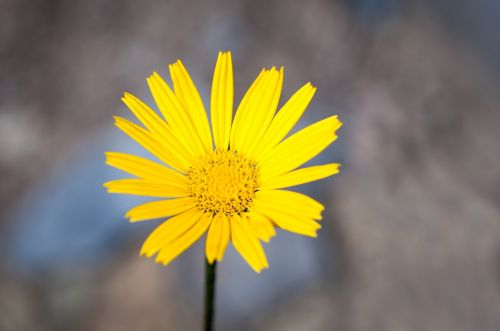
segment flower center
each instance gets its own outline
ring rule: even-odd
[[[252,202],[259,185],[259,173],[255,162],[250,160],[234,151],[221,150],[217,150],[202,157],[192,164],[187,173],[187,179],[188,189],[194,199],[197,206],[206,212],[218,213],[222,212],[228,215],[234,214],[246,211]]]

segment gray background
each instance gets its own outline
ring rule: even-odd
[[[495,1],[391,1],[387,0],[235,1],[50,1],[0,0],[0,244],[0,330],[197,330],[201,322],[202,245],[197,245],[166,268],[138,256],[140,245],[157,221],[128,225],[122,214],[140,199],[106,195],[100,184],[121,175],[104,166],[103,150],[117,150],[141,153],[139,148],[112,126],[112,116],[128,114],[119,97],[127,90],[151,102],[145,79],[153,69],[167,75],[167,64],[182,57],[208,105],[212,71],[218,50],[231,49],[234,58],[236,100],[240,98],[262,66],[285,65],[284,100],[308,80],[318,86],[318,92],[299,127],[337,112],[345,123],[338,140],[317,162],[341,161],[342,172],[331,179],[301,189],[321,200],[327,208],[319,239],[312,240],[280,232],[265,248],[272,267],[259,276],[253,273],[231,247],[219,270],[217,323],[220,330],[500,330],[500,100],[498,80],[500,74],[499,3]]]

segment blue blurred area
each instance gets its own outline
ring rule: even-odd
[[[124,219],[123,215],[126,210],[144,199],[132,196],[107,194],[102,184],[107,181],[124,175],[118,171],[106,166],[104,162],[104,145],[111,149],[139,154],[145,154],[135,144],[117,134],[100,134],[83,144],[62,164],[55,167],[53,172],[40,182],[26,198],[21,201],[11,216],[11,227],[7,232],[7,238],[2,240],[7,257],[14,269],[18,269],[33,275],[41,271],[49,271],[55,268],[88,268],[107,261],[118,249],[122,248],[124,239],[145,226],[129,225]]]

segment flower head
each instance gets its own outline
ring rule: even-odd
[[[268,242],[275,234],[275,227],[310,237],[316,237],[323,205],[304,194],[284,189],[334,175],[339,171],[339,164],[334,163],[298,168],[322,151],[337,138],[335,132],[342,124],[335,115],[311,125],[290,136],[286,137],[302,115],[317,89],[309,83],[304,85],[276,112],[283,82],[283,69],[262,70],[241,101],[233,118],[233,77],[231,52],[219,53],[215,68],[210,105],[211,130],[206,112],[196,87],[180,60],[169,66],[173,84],[173,91],[156,72],[146,79],[162,117],[133,95],[126,93],[122,99],[141,123],[142,127],[120,117],[115,117],[115,125],[155,156],[161,163],[132,155],[114,152],[106,152],[106,163],[136,177],[104,183],[109,192],[162,198],[133,208],[126,215],[131,222],[170,217],[155,229],[143,244],[140,254],[150,257],[156,254],[156,261],[166,265],[188,248],[207,232],[205,252],[208,262],[221,261],[229,241],[254,270],[258,272],[269,266],[260,241]]]

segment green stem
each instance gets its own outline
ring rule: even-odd
[[[204,260],[206,261],[205,268],[205,297],[204,320],[204,331],[213,331],[215,306],[215,292],[216,270],[217,262],[210,264],[207,259]]]

